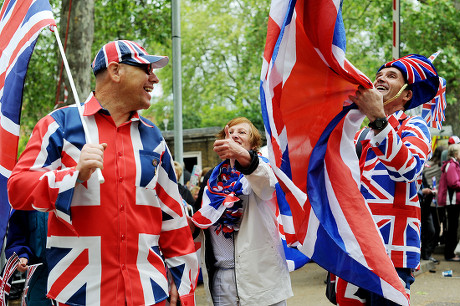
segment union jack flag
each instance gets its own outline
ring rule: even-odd
[[[20,129],[19,125],[22,101],[22,91],[29,61],[39,34],[43,28],[49,25],[55,25],[55,23],[48,0],[4,0],[0,14],[0,131],[0,141],[1,147],[0,156],[0,248],[1,248],[6,230],[10,208],[6,188],[7,180],[17,160],[19,133]]]
[[[447,105],[446,98],[446,80],[440,76],[438,92],[435,97],[429,102],[423,104],[422,112],[421,117],[428,123],[430,127],[439,129],[440,131],[442,128],[442,123],[445,119],[445,109]]]
[[[2,306],[6,306],[5,294],[9,294],[11,288],[9,283],[8,282],[10,278],[13,274],[17,267],[19,263],[19,259],[16,253],[13,253],[13,254],[8,260],[5,266],[2,277],[0,279],[0,305]]]
[[[38,263],[40,264],[28,265],[27,270],[25,282],[21,300],[21,306],[27,306],[26,298],[28,293],[29,285],[30,280],[36,269],[42,263]]]
[[[344,107],[349,95],[354,94],[358,83],[368,89],[373,86],[371,81],[345,59],[345,38],[341,12],[341,1],[321,0],[272,0],[261,77],[261,104],[266,132],[270,162],[290,205],[296,235],[285,237],[289,245],[300,243],[299,249],[325,269],[358,286],[381,295],[402,305],[408,305],[408,297],[386,252],[380,235],[367,205],[359,190],[359,166],[354,147],[353,140],[364,116],[353,105]]]

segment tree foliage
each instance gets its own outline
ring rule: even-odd
[[[198,1],[184,0],[182,4],[181,12],[182,82],[183,129],[212,126],[222,126],[230,119],[236,116],[245,116],[251,119],[258,127],[262,129],[262,119],[260,114],[259,95],[259,81],[268,15],[269,1],[265,0],[253,0],[239,1],[231,0],[209,1]],[[173,104],[172,95],[166,94],[156,101],[150,110],[160,121],[164,118],[168,118],[171,128],[173,124]],[[163,69],[168,72],[163,74],[162,87],[165,93],[172,93],[172,65]]]
[[[458,73],[460,69],[460,34],[458,30],[460,26],[460,8],[458,0],[434,0],[414,1],[407,0],[401,1],[400,50],[401,56],[413,53],[429,56],[439,50],[442,51],[434,63],[440,76],[447,80],[447,97],[446,120],[445,125],[452,125],[455,134],[460,134],[460,126],[456,124],[460,114],[460,77]],[[392,1],[368,1],[364,2],[350,1],[345,1],[343,5],[343,14],[347,38],[347,58],[358,68],[372,78],[375,74],[377,68],[383,63],[392,59]]]

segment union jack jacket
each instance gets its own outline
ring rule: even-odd
[[[401,110],[387,117],[389,123],[386,128],[376,135],[371,130],[362,141],[363,150],[360,159],[361,181],[361,192],[368,203],[376,223],[382,235],[387,251],[395,266],[399,268],[418,268],[420,260],[420,206],[417,193],[421,183],[421,174],[425,163],[431,156],[431,138],[429,130],[424,120],[419,116],[409,117]],[[360,130],[355,137],[355,142],[359,140]]]

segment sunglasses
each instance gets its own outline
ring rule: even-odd
[[[146,64],[131,62],[126,61],[122,61],[121,64],[124,64],[140,68],[141,69],[148,75],[154,74],[153,73],[153,65],[151,64]]]

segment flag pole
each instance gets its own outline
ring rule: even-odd
[[[393,0],[393,42],[392,55],[394,60],[400,58],[400,0]]]
[[[80,102],[72,76],[70,70],[60,38],[57,32],[57,26],[51,26],[50,28],[52,32],[54,32],[59,48],[63,61],[68,77],[72,92],[73,92],[74,99],[77,106],[85,135],[88,143],[92,144],[93,142],[87,126],[86,122],[83,117],[83,109]],[[104,183],[105,180],[103,176],[100,168],[96,168],[96,173],[100,184]]]

